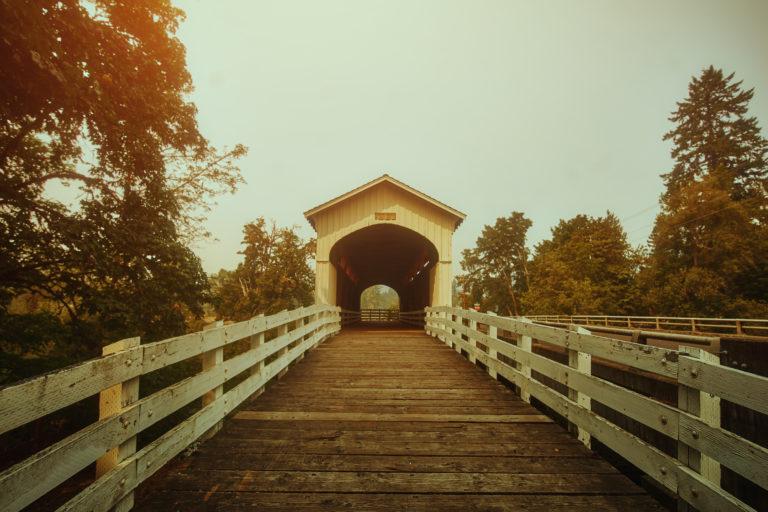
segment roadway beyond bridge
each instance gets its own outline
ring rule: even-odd
[[[213,438],[204,443],[190,456],[179,458],[150,480],[137,497],[136,509],[148,511],[175,510],[454,510],[458,511],[487,510],[658,510],[658,505],[644,491],[551,420],[447,346],[417,330],[352,328],[317,347],[265,392],[244,405]]]

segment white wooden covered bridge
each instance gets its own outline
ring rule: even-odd
[[[386,175],[306,212],[318,235],[316,304],[148,344],[132,338],[106,347],[102,357],[0,389],[0,434],[18,429],[94,395],[100,395],[100,420],[5,469],[0,476],[0,510],[145,510],[507,510],[661,510],[660,498],[703,511],[751,511],[765,506],[723,484],[728,471],[762,492],[768,488],[768,449],[720,426],[720,400],[768,415],[768,378],[720,365],[718,358],[700,347],[660,347],[636,338],[625,342],[573,325],[553,325],[451,307],[452,236],[464,214]],[[401,299],[400,323],[384,326],[361,323],[360,292],[374,283],[394,287]],[[200,361],[198,372],[147,396],[140,395],[142,376],[187,360]],[[138,435],[187,405],[195,404],[192,414],[156,438],[137,444]],[[631,385],[629,376],[673,389],[673,399],[660,399]],[[593,450],[599,448],[621,467],[621,471]]]

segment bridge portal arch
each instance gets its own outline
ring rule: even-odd
[[[464,214],[385,174],[374,180],[305,212],[305,216],[317,233],[315,302],[340,306],[345,309],[358,310],[360,306],[360,292],[372,284],[384,284],[396,290],[399,296],[402,310],[414,310],[428,306],[451,305],[452,269],[452,237],[455,230],[465,218]]]

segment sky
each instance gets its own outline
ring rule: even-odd
[[[552,226],[577,214],[604,215],[608,209],[621,218],[632,244],[646,243],[663,189],[660,174],[671,168],[670,144],[662,139],[677,101],[685,98],[690,78],[713,64],[756,90],[750,111],[768,134],[768,1],[681,1],[346,0],[217,0],[175,1],[188,14],[177,35],[186,46],[201,131],[218,147],[248,146],[249,154],[239,162],[246,182],[234,195],[221,196],[207,218],[207,228],[216,237],[195,247],[207,272],[237,266],[243,225],[262,215],[284,225],[297,225],[305,238],[314,234],[301,212],[386,173],[468,214],[453,238],[456,271],[461,249],[472,247],[483,226],[519,210],[532,220],[529,246],[549,237]]]

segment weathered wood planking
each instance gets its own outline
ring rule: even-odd
[[[416,331],[348,331],[312,351],[279,381],[241,409],[216,436],[200,446],[197,454],[176,461],[138,492],[137,510],[333,510],[344,509],[375,510],[411,509],[418,510],[588,510],[660,510],[656,502],[623,475],[589,451],[561,428],[452,350]],[[496,413],[451,413],[455,409],[482,410],[491,405]],[[439,372],[430,372],[431,363],[441,368]]]

